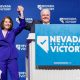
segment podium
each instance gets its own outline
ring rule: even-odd
[[[28,80],[69,80],[67,79],[72,80],[79,80],[80,78],[80,70],[79,69],[75,70],[77,69],[72,70],[74,69],[68,70],[58,70],[54,69],[50,70],[47,70],[43,69],[45,70],[41,69],[36,69],[35,62],[35,34],[34,33],[30,33],[27,39],[29,43],[28,46],[28,48],[29,52],[28,50],[29,54],[29,60],[28,65],[29,69],[28,74]]]

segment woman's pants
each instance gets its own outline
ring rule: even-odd
[[[1,80],[7,80],[7,72],[9,71],[11,78],[11,80],[19,80],[18,67],[17,59],[16,58],[14,59],[9,59],[1,61],[0,59],[0,69],[2,72],[1,76]]]

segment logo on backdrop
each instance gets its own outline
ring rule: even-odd
[[[34,18],[25,18],[26,22],[31,23],[32,23],[33,19]],[[20,24],[19,18],[16,18],[16,22]]]
[[[63,23],[77,23],[77,18],[59,18],[60,22]]]
[[[10,11],[11,9],[11,5],[0,5],[0,11]]]
[[[67,52],[71,52],[69,53],[75,52],[79,53],[80,51],[80,36],[37,36],[37,43],[47,54],[49,50],[50,51],[54,53],[56,52],[60,53],[61,52],[62,53]]]
[[[16,48],[20,51],[25,51],[26,49],[26,45],[24,44],[16,44]]]
[[[19,77],[22,78],[26,78],[26,72],[19,72]]]
[[[37,7],[40,11],[41,10],[44,8],[48,8],[50,10],[54,10],[54,5],[37,5]]]

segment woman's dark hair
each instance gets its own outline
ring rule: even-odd
[[[11,30],[12,30],[13,26],[13,22],[11,18],[12,17],[6,16],[6,17],[2,19],[4,20],[2,20],[0,25],[3,30],[4,28],[4,23],[5,19],[9,19],[11,24],[10,28],[8,29]]]

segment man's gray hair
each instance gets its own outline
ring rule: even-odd
[[[40,14],[43,15],[41,14],[45,11],[49,13],[50,16],[50,10],[48,8],[44,8],[42,9]]]

